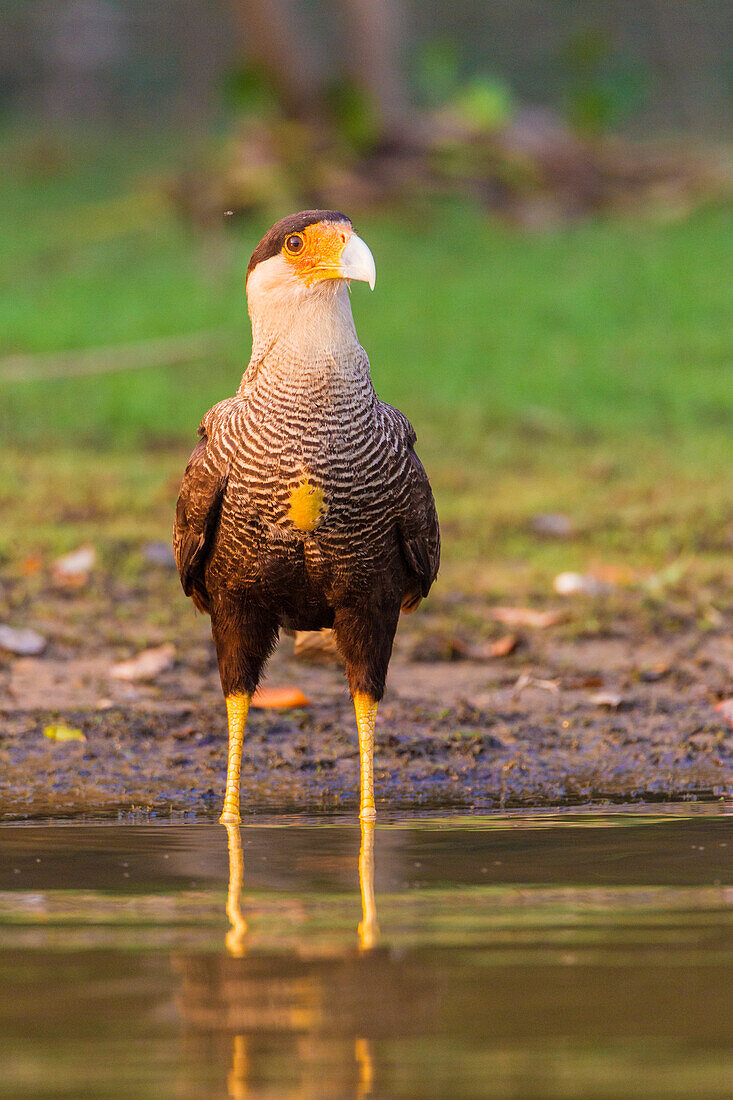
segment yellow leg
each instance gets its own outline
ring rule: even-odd
[[[374,796],[373,763],[375,725],[378,702],[363,693],[356,693],[353,698],[359,737],[360,759],[360,819],[370,820],[376,817]]]
[[[241,822],[239,810],[239,791],[242,749],[245,725],[250,701],[250,694],[238,694],[227,696],[226,701],[228,719],[229,741],[226,788],[223,811],[219,820],[222,824],[237,825]]]
[[[359,949],[363,951],[368,951],[377,945],[379,934],[376,905],[374,893],[374,820],[361,820],[361,844],[359,856],[359,874],[363,917],[358,926]]]

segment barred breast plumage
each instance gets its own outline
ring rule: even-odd
[[[409,537],[411,510],[431,503],[427,480],[412,449],[416,436],[406,417],[377,398],[370,380],[368,359],[360,347],[334,373],[334,363],[278,361],[255,364],[251,379],[248,371],[237,395],[218,404],[206,415],[201,425],[203,448],[196,456],[212,477],[225,483],[216,532],[208,565],[208,584],[219,582],[232,588],[267,580],[274,552],[280,557],[276,570],[282,578],[289,564],[293,581],[319,580],[328,599],[369,585],[373,573],[398,568],[402,537]],[[305,487],[318,505],[312,524],[304,524],[292,515],[293,496]],[[332,613],[308,614],[308,623],[286,621],[297,629],[331,625]],[[439,537],[436,522],[427,540],[427,555],[437,560]],[[402,595],[413,601],[417,594],[415,584]],[[432,527],[429,509],[423,520]]]

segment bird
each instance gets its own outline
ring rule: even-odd
[[[376,717],[385,682],[400,613],[413,611],[433,586],[440,563],[440,531],[431,484],[415,450],[416,434],[406,415],[378,398],[371,379],[369,358],[358,341],[350,301],[351,282],[362,281],[375,289],[375,258],[346,215],[333,210],[306,210],[279,220],[264,235],[249,259],[245,285],[252,332],[252,354],[236,394],[219,402],[204,415],[181,485],[174,522],[174,550],[182,588],[198,610],[209,614],[228,721],[227,775],[221,823],[240,824],[240,777],[244,735],[250,702],[281,631],[332,630],[345,667],[356,718],[360,764],[360,819],[376,818],[373,765]]]

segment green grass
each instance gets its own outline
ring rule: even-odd
[[[523,420],[572,434],[647,433],[661,450],[691,445],[703,453],[726,437],[733,425],[733,391],[730,373],[733,320],[729,262],[733,247],[733,222],[725,209],[711,209],[669,225],[643,221],[582,225],[541,234],[520,234],[492,223],[477,211],[446,204],[408,215],[359,219],[359,228],[375,251],[380,276],[375,295],[355,287],[354,310],[380,393],[439,423],[452,424],[457,413],[476,434]],[[124,168],[124,157],[70,162],[49,175],[18,168],[18,148],[0,178],[0,234],[5,244],[0,264],[2,353],[50,351],[119,343],[223,327],[231,329],[231,353],[191,366],[60,382],[3,384],[1,422],[5,435],[20,441],[62,438],[72,429],[78,439],[128,444],[146,437],[189,437],[202,411],[235,388],[250,351],[242,272],[263,225],[223,227],[215,236],[196,234],[153,197],[156,172]]]
[[[357,220],[357,228],[374,250],[378,271],[376,292],[355,286],[352,300],[360,338],[370,355],[377,390],[411,416],[438,490],[450,558],[535,562],[542,571],[584,564],[592,555],[659,562],[681,555],[722,555],[729,512],[733,395],[730,354],[733,338],[730,257],[733,252],[733,222],[724,208],[708,208],[677,222],[642,219],[581,224],[534,235],[500,226],[475,209],[447,202]],[[250,351],[243,283],[247,259],[265,224],[229,224],[205,233],[187,226],[161,197],[160,183],[176,158],[170,147],[132,152],[129,142],[75,145],[55,163],[36,145],[14,139],[0,171],[0,355],[52,352],[222,329],[225,348],[188,365],[51,381],[6,381],[0,376],[0,431],[5,442],[5,543],[18,528],[42,541],[45,519],[27,502],[43,498],[60,532],[62,501],[80,491],[68,481],[59,484],[56,470],[67,468],[97,500],[107,474],[131,517],[138,497],[125,489],[128,471],[155,516],[155,484],[179,467],[203,411],[235,390]],[[584,533],[570,548],[539,543],[522,533],[529,514],[551,510],[570,511]],[[23,468],[32,453],[38,478],[56,487],[52,501],[44,490],[22,493]],[[148,459],[124,458],[142,445]],[[166,525],[154,518],[150,531],[166,533]],[[71,521],[67,542],[79,535]]]

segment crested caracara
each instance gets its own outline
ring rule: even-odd
[[[183,589],[199,610],[209,612],[228,717],[229,747],[223,823],[239,823],[239,781],[243,736],[249,702],[281,628],[306,631],[332,627],[346,667],[359,733],[361,786],[360,817],[374,818],[373,753],[376,710],[382,695],[400,610],[412,611],[436,579],[440,550],[439,528],[430,483],[414,449],[416,434],[404,414],[376,398],[367,357],[357,338],[349,300],[349,281],[362,280],[374,287],[375,265],[370,251],[343,214],[332,211],[306,211],[281,220],[266,233],[249,260],[246,288],[253,335],[253,354],[236,395],[217,404],[203,417],[197,443],[185,472],[176,509],[174,548]]]

